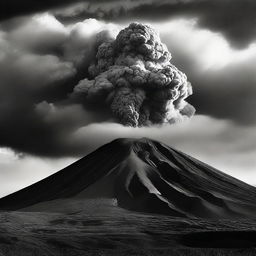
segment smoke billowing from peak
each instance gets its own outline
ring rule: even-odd
[[[96,54],[94,62],[89,66],[88,70],[90,77],[82,80],[75,87],[71,96],[72,99],[80,101],[86,106],[92,105],[105,109],[106,105],[110,110],[114,118],[124,125],[133,127],[144,126],[152,124],[173,123],[191,117],[195,111],[194,107],[185,101],[188,96],[192,94],[192,87],[185,74],[176,68],[171,62],[171,54],[168,50],[165,44],[162,43],[158,34],[149,26],[138,23],[131,23],[128,27],[120,31],[115,39],[108,37],[99,35],[96,45]]]

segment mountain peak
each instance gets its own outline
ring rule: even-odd
[[[135,144],[141,143],[148,144],[153,142],[155,141],[146,137],[142,137],[140,138],[118,138],[114,140],[111,142],[109,143],[117,143],[121,145],[128,146],[137,145]]]
[[[144,152],[145,153],[151,150],[149,149],[152,148],[156,147],[156,144],[161,145],[161,143],[157,141],[150,139],[146,137],[142,137],[140,138],[119,138],[114,140],[109,143],[109,145],[114,144],[112,145],[116,145],[121,148],[126,148],[130,152],[131,150],[135,152],[136,153],[140,153]]]

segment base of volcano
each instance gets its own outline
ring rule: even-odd
[[[54,208],[51,201],[36,205],[22,211],[0,212],[0,255],[11,256],[42,256],[46,255],[63,256],[82,255],[93,256],[132,256],[139,255],[143,256],[191,255],[217,256],[256,255],[256,220],[215,220],[180,218],[155,214],[136,213],[117,207],[115,199],[79,200],[63,200],[54,201]],[[47,205],[49,212],[40,212],[40,208],[44,209]],[[56,210],[51,212],[51,207]],[[55,211],[59,208],[60,212]]]

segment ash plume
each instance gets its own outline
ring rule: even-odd
[[[184,100],[192,93],[192,87],[185,74],[179,70],[170,62],[172,57],[165,44],[162,43],[158,34],[149,26],[138,23],[132,23],[126,28],[120,31],[115,39],[107,38],[104,42],[100,36],[99,37],[101,42],[97,43],[95,61],[89,66],[88,70],[90,77],[80,81],[75,87],[70,98],[81,100],[84,105],[99,106],[103,108],[109,108],[114,118],[124,125],[136,127],[154,124],[173,123],[191,117],[195,111],[194,107]]]

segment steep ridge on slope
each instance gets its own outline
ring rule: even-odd
[[[56,209],[60,203],[76,202],[90,199],[111,198],[116,200],[118,206],[129,210],[142,212],[163,214],[180,217],[223,218],[254,218],[256,211],[256,188],[225,174],[206,164],[181,152],[156,141],[144,138],[140,139],[118,139],[107,144],[85,157],[55,174],[22,190],[0,199],[0,210],[39,209],[46,212],[50,202],[52,208],[56,202]]]

